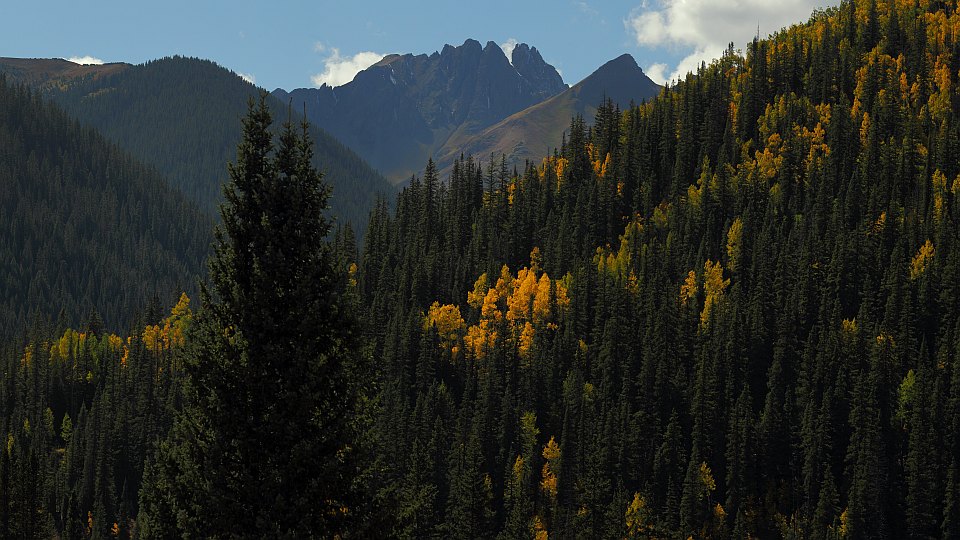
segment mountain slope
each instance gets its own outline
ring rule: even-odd
[[[587,119],[592,119],[597,110],[597,106],[605,99],[609,99],[623,109],[634,103],[639,103],[657,95],[661,88],[646,76],[628,53],[606,63],[585,79],[562,93],[513,115],[462,142],[459,147],[448,148],[446,153],[438,155],[437,161],[443,177],[456,158],[462,154],[476,156],[483,159],[491,155],[505,154],[508,163],[521,164],[526,160],[543,156],[560,146],[563,135],[569,126],[570,118],[578,114]]]
[[[0,71],[6,71],[10,77],[36,86],[82,122],[95,128],[145,163],[153,165],[203,209],[214,215],[221,197],[220,187],[227,177],[226,162],[235,160],[235,150],[241,131],[240,119],[246,110],[247,100],[258,93],[258,89],[231,72],[209,61],[190,58],[172,57],[124,68],[118,67],[95,76],[76,77],[66,83],[52,84],[74,71],[62,70],[55,79],[44,79],[39,75],[53,71],[37,67],[55,65],[66,61],[0,59]],[[316,160],[334,189],[331,205],[335,215],[362,227],[379,193],[391,193],[393,188],[355,154],[322,130],[313,127]],[[276,119],[287,118],[287,103],[271,99]],[[95,68],[104,66],[76,66],[80,68]],[[300,118],[294,107],[294,118]]]
[[[51,318],[61,311],[68,321],[78,322],[95,310],[105,323],[117,328],[123,326],[157,294],[161,299],[175,298],[176,292],[193,290],[206,256],[213,223],[153,170],[141,165],[91,129],[83,128],[56,107],[21,87],[9,86],[0,75],[0,204],[0,298],[0,335],[8,336],[19,331],[27,320],[37,314]]]
[[[291,91],[275,90],[274,95],[285,101],[291,98],[297,110],[305,106],[309,120],[323,127],[361,155],[394,182],[406,181],[412,173],[420,171],[427,158],[458,146],[470,136],[514,113],[561,92],[567,88],[556,70],[544,61],[535,47],[520,43],[512,52],[512,63],[495,43],[489,42],[484,46],[471,38],[459,46],[446,45],[442,51],[427,55],[389,55],[373,66],[357,74],[353,81],[339,87],[304,88]]]

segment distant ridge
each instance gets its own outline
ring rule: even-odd
[[[95,129],[145,163],[156,167],[170,182],[211,215],[217,215],[217,204],[222,200],[221,185],[227,178],[227,162],[236,160],[236,146],[241,134],[241,117],[245,114],[249,98],[258,94],[260,89],[212,61],[181,57],[168,57],[140,65],[112,64],[83,66],[59,59],[0,59],[0,72],[5,72],[10,79],[33,86],[58,103],[71,115]],[[315,160],[334,189],[331,200],[332,212],[343,221],[350,221],[360,234],[379,193],[390,194],[395,188],[358,156],[324,131],[314,126],[312,136],[315,143]],[[287,103],[270,98],[276,125],[287,118]],[[295,122],[299,115],[296,106],[292,113]]]
[[[122,72],[132,66],[126,63],[79,64],[58,58],[51,59],[19,58],[0,57],[0,71],[6,74],[11,80],[44,90],[48,90],[54,87],[61,87],[79,82],[97,79]]]

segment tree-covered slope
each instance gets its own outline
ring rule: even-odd
[[[356,522],[355,537],[538,538],[951,538],[960,537],[960,166],[955,158],[960,142],[960,14],[953,3],[860,0],[814,14],[810,21],[751,44],[744,55],[731,51],[643,105],[621,112],[609,105],[599,107],[592,127],[575,117],[565,145],[514,176],[508,167],[458,160],[444,183],[432,164],[399,195],[395,213],[381,203],[373,213],[358,265],[342,276],[363,307],[368,353],[378,371],[376,417],[366,442],[378,449],[361,476],[370,501],[330,512]],[[107,335],[94,342],[58,330],[1,351],[4,373],[0,401],[14,404],[0,428],[8,449],[0,454],[0,523],[8,536],[71,535],[127,535],[137,527],[130,490],[140,481],[145,447],[164,425],[143,410],[178,403],[169,385],[177,374],[177,336],[184,309],[127,341]],[[86,417],[82,440],[73,435],[60,411]],[[262,337],[230,332],[207,335],[229,345]],[[188,487],[173,495],[179,503],[202,495]],[[263,389],[260,381],[238,376],[235,385]]]
[[[504,168],[457,162],[446,186],[430,171],[400,194],[395,216],[383,209],[373,215],[357,279],[382,373],[379,491],[385,530],[403,536],[600,538],[919,538],[960,536],[960,219],[959,14],[954,3],[860,0],[816,13],[808,22],[750,44],[744,56],[731,51],[643,106],[621,112],[602,106],[591,130],[575,119],[565,147],[513,177]]]
[[[34,325],[14,337],[0,336],[0,538],[151,538],[232,536],[285,537],[280,526],[306,536],[324,536],[322,524],[354,523],[339,510],[354,499],[343,497],[355,474],[343,470],[348,454],[359,453],[353,432],[363,426],[355,409],[366,378],[355,377],[366,366],[357,349],[356,296],[345,294],[348,281],[345,253],[357,251],[345,229],[328,239],[331,221],[324,211],[330,192],[311,162],[310,135],[294,125],[265,132],[270,120],[260,105],[240,146],[218,239],[213,241],[209,285],[192,305],[187,294],[171,292],[167,240],[183,250],[193,245],[191,234],[202,236],[202,247],[187,253],[206,256],[212,224],[154,174],[123,160],[120,151],[25,90],[4,86],[0,76],[0,143],[12,152],[0,154],[0,161],[16,167],[12,177],[0,168],[1,186],[11,186],[15,211],[11,239],[41,246],[39,257],[24,247],[24,266],[43,275],[49,271],[42,261],[53,260],[54,270],[79,266],[103,295],[125,301],[121,333],[110,332],[118,323],[73,314],[72,288],[52,298],[22,298],[17,289],[0,291],[16,305],[31,300],[68,309],[62,319]],[[172,509],[155,495],[173,487],[173,497],[206,485],[195,476],[167,477],[151,456],[179,461],[187,457],[178,447],[159,443],[173,427],[181,442],[211,456],[199,474],[217,484],[195,497],[208,505],[195,520],[185,521],[186,502]],[[6,235],[0,245],[0,277],[6,286],[10,261]],[[7,230],[10,198],[0,192],[0,224]],[[208,354],[197,340],[210,335],[222,348]],[[232,470],[209,470],[227,446],[232,456],[220,462]],[[233,511],[215,497],[225,483],[233,488],[226,497]],[[218,431],[210,436],[196,432],[197,419]],[[198,279],[186,269],[174,268],[191,287]],[[236,475],[237,459],[257,478]],[[289,495],[302,507],[291,521]],[[164,517],[160,520],[145,518],[141,505]],[[235,319],[216,327],[211,322],[227,315]],[[74,271],[60,283],[73,288]],[[225,418],[216,425],[200,416]],[[42,218],[49,226],[32,233]],[[168,316],[160,306],[174,304]]]
[[[217,205],[222,199],[221,186],[227,178],[226,162],[236,159],[235,151],[240,131],[240,120],[246,109],[248,99],[258,95],[258,88],[211,61],[171,56],[96,77],[73,80],[71,84],[43,85],[35,76],[30,80],[44,89],[45,94],[86,125],[93,127],[141,161],[154,166],[192,200],[211,215],[216,215]],[[320,129],[312,128],[311,134],[316,143],[316,162],[326,174],[325,180],[335,188],[331,202],[332,212],[342,222],[350,222],[362,229],[378,195],[392,193],[394,188],[354,153]],[[271,106],[278,118],[287,118],[287,104],[271,99]],[[0,62],[0,69],[16,75],[9,62]],[[295,119],[304,111],[293,108]]]
[[[9,337],[36,315],[52,319],[62,313],[68,323],[96,314],[113,327],[125,325],[158,294],[165,298],[177,291],[193,289],[207,253],[212,222],[152,169],[145,167],[92,130],[83,127],[35,93],[0,79],[0,199],[0,297],[0,336]]]

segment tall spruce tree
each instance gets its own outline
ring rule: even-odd
[[[183,364],[187,375],[184,407],[167,439],[162,442],[142,494],[141,532],[147,537],[329,537],[343,533],[358,516],[356,492],[358,423],[363,361],[357,351],[357,324],[344,295],[347,285],[326,238],[331,225],[324,215],[330,191],[311,162],[312,146],[305,123],[299,129],[286,122],[275,147],[270,129],[272,119],[263,94],[257,103],[251,101],[243,126],[243,136],[221,208],[223,223],[216,231],[215,253],[209,264],[212,288],[202,287],[202,306],[189,337]]]

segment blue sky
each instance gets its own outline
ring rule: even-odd
[[[608,60],[625,53],[631,53],[643,69],[658,82],[683,73],[719,53],[732,40],[739,49],[755,34],[758,26],[764,35],[791,23],[805,21],[813,9],[836,3],[817,0],[555,0],[548,2],[485,0],[468,3],[424,0],[371,2],[314,0],[274,3],[242,1],[174,0],[162,2],[49,0],[41,2],[8,2],[4,7],[4,30],[0,35],[0,56],[81,58],[136,63],[176,54],[206,58],[244,75],[267,89],[315,86],[321,82],[341,84],[385,53],[432,53],[447,43],[458,45],[468,38],[505,44],[514,40],[536,46],[547,61],[559,69],[566,83],[573,85]]]

